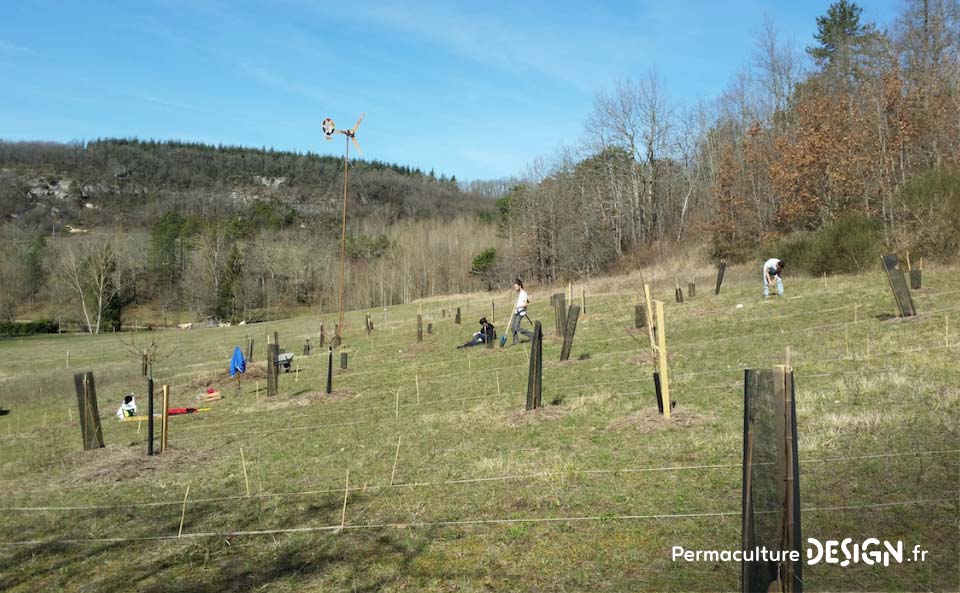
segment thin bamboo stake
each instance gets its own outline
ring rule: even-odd
[[[501,389],[500,384],[499,373],[500,372],[496,371],[496,378],[497,392],[498,398],[501,394]]]
[[[343,505],[342,509],[341,524],[340,529],[343,530],[345,523],[345,515],[346,509],[349,490],[349,470],[347,470],[346,475],[345,489]]]
[[[400,393],[400,389],[398,389],[396,393],[395,415],[395,419],[399,419],[399,408],[400,398],[399,400]]]
[[[188,484],[185,494],[182,506],[182,511],[180,523],[178,533],[178,539],[182,538],[182,534],[185,517],[186,508],[186,504],[189,493],[190,485]]]
[[[169,387],[166,385],[162,385],[162,399],[161,422],[161,434],[160,451],[161,453],[165,452],[168,448],[169,418],[168,412],[169,408]]]
[[[245,459],[242,447],[240,447],[240,451],[243,473],[245,482],[246,492],[246,496],[250,498],[250,489],[246,467],[245,463]]]
[[[415,375],[416,390],[417,398],[417,403],[419,406],[421,402],[420,397],[420,392],[418,375]]]
[[[394,484],[394,480],[398,462],[400,446],[401,444],[402,435],[398,435],[398,440],[393,467],[391,474],[390,485],[393,486]]]

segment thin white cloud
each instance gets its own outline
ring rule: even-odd
[[[631,61],[649,51],[642,29],[632,29],[629,34],[609,28],[601,31],[550,22],[538,27],[538,18],[549,20],[550,12],[514,18],[482,3],[469,6],[438,5],[426,7],[416,5],[378,2],[372,5],[352,4],[349,10],[338,14],[340,18],[349,19],[361,24],[373,24],[444,48],[456,56],[518,76],[543,75],[583,92],[593,92],[598,78],[606,79],[610,70],[619,71],[625,61]],[[624,20],[629,20],[632,16],[624,14]]]
[[[27,55],[38,55],[38,52],[30,48],[18,45],[0,40],[0,52]]]

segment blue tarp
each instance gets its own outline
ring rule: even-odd
[[[245,360],[241,348],[237,346],[233,354],[230,364],[230,375],[234,376],[238,373],[245,373]]]

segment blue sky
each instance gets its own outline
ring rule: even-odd
[[[68,2],[0,0],[0,138],[10,140],[87,140],[105,136],[169,139],[342,154],[343,142],[325,143],[320,129],[323,118],[332,116],[340,127],[350,127],[362,111],[367,113],[358,135],[366,157],[415,166],[464,179],[488,179],[520,174],[530,162],[580,140],[596,91],[611,89],[616,80],[657,71],[673,104],[681,106],[716,97],[749,62],[765,15],[770,16],[782,37],[801,48],[812,42],[817,16],[826,13],[829,1],[761,2],[757,1],[531,2],[436,3],[343,1],[230,2],[217,0],[103,1]],[[864,20],[890,26],[899,8],[897,1],[862,2]]]

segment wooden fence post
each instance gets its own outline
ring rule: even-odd
[[[341,352],[340,357],[340,368],[344,370],[348,369],[348,353],[346,352]]]
[[[896,254],[889,254],[880,257],[888,280],[889,285],[895,299],[900,317],[906,317],[915,316],[917,312],[899,264],[899,260]]]
[[[168,450],[168,430],[169,426],[168,421],[169,399],[169,387],[166,385],[162,385],[162,399],[161,422],[161,435],[160,452],[162,453]]]
[[[309,356],[311,352],[311,349],[310,338],[306,338],[305,341],[303,349],[303,355],[305,356]]]
[[[695,282],[689,282],[688,285],[688,292],[687,297],[691,299],[695,298],[696,289],[696,285]]]
[[[575,333],[580,312],[580,307],[571,304],[566,319],[567,323],[565,327],[561,352],[560,361],[565,361],[569,359],[571,348]]]
[[[94,376],[92,372],[74,374],[75,386],[78,404],[79,417],[84,450],[104,447],[103,437],[98,410]]]
[[[530,360],[528,374],[528,381],[526,409],[532,410],[542,406],[542,329],[540,321],[536,321],[534,329],[533,336],[531,341]]]
[[[726,266],[727,265],[725,260],[721,260],[718,267],[718,271],[717,278],[716,282],[715,295],[719,295],[719,294],[724,277]]]
[[[659,382],[663,405],[663,414],[665,418],[669,419],[671,415],[671,404],[669,388],[666,342],[665,331],[665,324],[663,308],[663,303],[655,300],[656,314],[657,353]]]
[[[557,293],[553,295],[551,300],[554,307],[556,335],[558,336],[562,336],[566,323],[566,295],[563,293]]]
[[[787,366],[777,366],[772,369],[746,369],[744,375],[744,395],[742,533],[742,549],[750,550],[763,541],[772,550],[802,552],[799,474],[799,464],[793,370]],[[771,563],[758,558],[742,564],[742,584],[745,591],[783,590],[791,593],[802,589],[802,562],[791,562],[787,556],[779,563]],[[769,517],[759,522],[754,519],[761,514]]]
[[[455,324],[460,326],[461,322],[461,308],[457,307],[455,319]]]
[[[422,304],[418,310],[417,319],[417,341],[422,343],[423,338],[422,315]]]
[[[275,343],[268,345],[267,378],[267,396],[277,396],[278,386],[278,378],[279,370],[278,368],[279,346]]]
[[[147,383],[148,401],[148,433],[147,438],[148,442],[147,453],[149,457],[155,454],[154,447],[154,383],[152,377],[148,377]]]
[[[328,350],[328,366],[327,370],[326,391],[328,395],[332,393],[332,381],[333,359],[333,348],[331,345]]]

